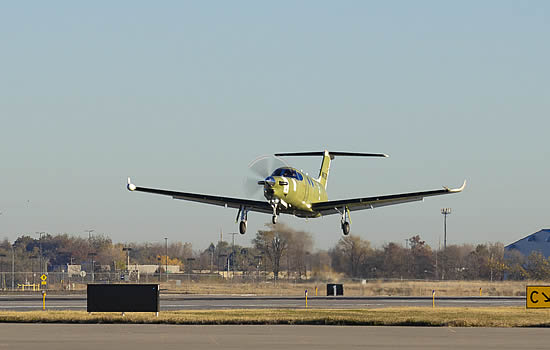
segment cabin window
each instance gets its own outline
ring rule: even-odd
[[[529,241],[536,241],[536,239],[534,235],[533,235],[529,237],[528,240]]]

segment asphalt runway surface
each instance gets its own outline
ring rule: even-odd
[[[306,305],[304,297],[257,296],[251,295],[230,296],[216,295],[179,295],[161,294],[160,303],[160,311],[187,310],[237,309],[302,308]],[[432,297],[347,297],[308,297],[308,308],[337,309],[352,309],[415,306],[432,306]],[[525,297],[436,297],[436,306],[445,307],[489,307],[512,306],[525,306]],[[42,295],[0,295],[0,311],[29,311],[42,309]],[[86,295],[46,295],[46,307],[50,310],[86,310],[87,304]]]
[[[547,349],[550,342],[550,333],[547,329],[524,328],[454,328],[447,327],[437,328],[407,327],[317,326],[210,326],[156,325],[102,324],[83,325],[67,324],[1,324],[0,329],[0,349],[32,350],[41,349],[71,350],[76,349],[119,349],[143,350],[158,349],[251,349],[255,350],[288,349],[373,349],[487,349]]]

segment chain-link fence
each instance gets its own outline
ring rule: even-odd
[[[30,291],[43,289],[66,290],[80,290],[85,289],[86,284],[93,283],[171,283],[177,285],[188,283],[215,282],[229,282],[240,283],[259,282],[268,280],[273,278],[263,273],[245,274],[240,272],[226,271],[222,271],[211,273],[141,273],[137,271],[101,272],[88,272],[82,271],[77,274],[69,274],[65,272],[50,272],[46,273],[32,272],[0,272],[0,290],[7,291],[13,290],[26,291]]]

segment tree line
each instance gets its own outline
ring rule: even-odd
[[[6,239],[0,243],[0,272],[10,271],[12,256],[17,271],[44,272],[71,264],[91,264],[97,273],[107,267],[111,271],[127,270],[127,251],[122,248],[130,248],[130,264],[157,264],[159,272],[163,272],[165,264],[179,265],[182,271],[188,273],[218,273],[222,271],[238,272],[240,276],[263,276],[277,280],[282,278],[295,280],[312,279],[326,280],[333,278],[374,279],[484,280],[523,279],[550,280],[550,261],[539,252],[534,252],[526,258],[517,251],[504,253],[503,243],[449,245],[445,250],[434,250],[417,234],[408,239],[406,246],[393,242],[388,243],[378,248],[372,247],[369,241],[354,235],[344,236],[331,249],[313,251],[313,239],[311,233],[296,230],[280,223],[275,225],[267,224],[265,229],[257,232],[250,246],[234,245],[225,241],[212,242],[206,249],[194,250],[190,243],[178,242],[113,243],[110,237],[97,234],[87,238],[66,234],[45,234],[38,239],[24,234],[11,243]]]

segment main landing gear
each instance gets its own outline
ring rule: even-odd
[[[247,225],[247,216],[248,210],[244,207],[241,206],[239,209],[237,216],[237,222],[240,216],[239,230],[240,234],[244,235],[246,233]]]
[[[349,235],[350,231],[350,226],[351,222],[349,209],[348,207],[344,207],[343,209],[342,207],[342,212],[340,212],[342,216],[341,219],[341,226],[344,237],[345,236]]]

